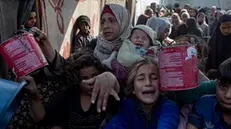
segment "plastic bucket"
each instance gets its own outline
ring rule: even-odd
[[[158,55],[159,61],[160,77],[161,85],[160,89],[163,90],[183,90],[192,89],[198,87],[198,73],[199,71],[197,67],[197,53],[196,46],[190,45],[178,45],[180,46],[176,46],[166,47],[160,50]]]
[[[2,56],[14,73],[15,74],[17,78],[23,76],[27,75],[47,65],[48,65],[47,61],[44,56],[36,41],[35,42],[34,35],[26,33],[28,34],[23,34],[15,36],[9,39],[0,45],[0,51]]]
[[[21,102],[21,101],[23,97],[22,95],[19,95],[20,90],[28,83],[25,81],[21,83],[13,82],[8,80],[0,79],[0,95],[1,93],[0,102],[0,129],[4,129],[6,128],[8,124],[15,112]]]

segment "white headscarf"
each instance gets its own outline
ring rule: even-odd
[[[166,18],[161,18],[153,17],[147,21],[147,26],[151,27],[156,33],[157,35],[157,39],[159,39],[161,35],[161,34],[165,33],[164,32],[167,28],[171,29],[171,25],[170,21]],[[171,30],[168,32],[171,33]]]
[[[97,39],[97,43],[96,47],[94,51],[94,56],[100,60],[101,61],[102,61],[109,58],[111,54],[116,47],[120,47],[122,43],[125,39],[129,38],[129,35],[130,37],[132,27],[130,19],[130,15],[126,8],[123,7],[123,6],[116,4],[108,4],[109,8],[111,9],[116,18],[118,23],[120,26],[120,32],[119,36],[116,40],[112,41],[108,41],[104,39],[102,35]]]

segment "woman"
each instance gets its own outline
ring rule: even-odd
[[[225,60],[231,56],[231,44],[230,46],[231,38],[231,15],[223,15],[220,19],[217,26],[216,30],[212,36],[211,39],[209,43],[209,54],[207,64],[207,69],[205,70],[209,71],[211,69],[217,69],[220,64]]]
[[[126,92],[128,99],[123,102],[118,112],[104,129],[177,129],[178,124],[179,120],[179,109],[176,103],[169,100],[165,97],[160,95],[160,88],[159,77],[158,64],[153,60],[146,60],[139,62],[135,64],[130,73],[128,77],[128,80]]]
[[[172,42],[172,40],[168,38],[169,35],[171,31],[171,25],[168,19],[166,18],[158,18],[154,17],[150,19],[149,19],[147,23],[147,27],[148,26],[153,29],[156,33],[157,35],[157,39],[161,44],[162,46],[166,46]]]
[[[169,36],[171,39],[175,39],[177,35],[177,31],[178,27],[182,24],[182,20],[181,22],[179,15],[176,13],[174,13],[171,17],[172,28],[171,33]]]
[[[190,17],[196,18],[198,14],[198,10],[194,8],[191,8],[189,12],[190,13]]]
[[[218,10],[217,12],[216,10],[215,17],[215,18],[211,26],[210,27],[210,36],[212,36],[212,35],[215,31],[219,20],[221,16],[222,16],[226,13],[225,12],[224,10]]]
[[[88,44],[87,47],[92,49],[95,57],[101,61],[102,61],[110,57],[111,53],[116,49],[121,46],[122,42],[130,36],[131,28],[130,20],[130,16],[126,8],[120,5],[114,4],[107,4],[104,8],[101,14],[101,18],[100,20],[102,31],[101,35],[99,37]],[[119,102],[118,92],[113,92],[119,87],[116,77],[110,72],[105,72],[91,79],[82,80],[84,84],[93,85],[92,102],[94,105],[97,97],[97,107],[98,111],[106,110],[108,98],[109,95],[113,95]],[[44,54],[50,64],[51,72],[48,72],[53,76],[61,76],[64,72],[63,68],[66,64],[65,59],[57,52],[53,49],[46,35],[40,31],[36,30],[35,32],[39,33],[40,35],[37,40],[38,40],[40,47]]]
[[[92,49],[94,49],[94,56],[100,60],[101,61],[105,60],[105,59],[109,58],[115,48],[119,48],[124,40],[128,38],[130,35],[132,27],[130,23],[130,17],[129,13],[126,8],[116,4],[108,4],[110,5],[106,5],[103,10],[101,15],[101,19],[102,35],[100,35],[95,43],[90,44]]]
[[[186,23],[187,19],[191,17],[190,16],[188,12],[185,12],[181,14],[181,20],[184,22],[182,23]]]
[[[203,35],[205,36],[209,36],[209,26],[206,22],[205,19],[206,17],[204,13],[199,13],[197,17],[197,23],[199,28],[203,31]]]
[[[203,37],[203,32],[202,31],[197,25],[195,18],[189,18],[186,23],[187,29],[187,34],[190,34],[195,35],[201,38]]]

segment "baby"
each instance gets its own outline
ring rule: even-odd
[[[131,66],[137,62],[140,61],[144,60],[144,57],[149,56],[154,56],[154,58],[157,54],[158,48],[160,45],[156,40],[156,33],[149,27],[145,25],[137,25],[132,30],[130,38],[124,41],[118,52],[117,51],[113,52],[111,56],[107,59],[102,62],[105,65],[109,68],[112,69],[113,73],[117,76],[117,73],[121,74],[118,76],[120,79],[121,75],[122,77],[121,72],[127,72],[126,68],[130,67]],[[126,69],[122,71],[121,70],[121,69]]]

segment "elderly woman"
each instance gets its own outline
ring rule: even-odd
[[[158,18],[154,17],[150,19],[149,19],[147,23],[147,26],[151,27],[156,33],[157,35],[157,39],[161,44],[162,46],[166,46],[172,42],[172,40],[168,38],[169,35],[171,31],[171,26],[170,21],[166,18]]]

